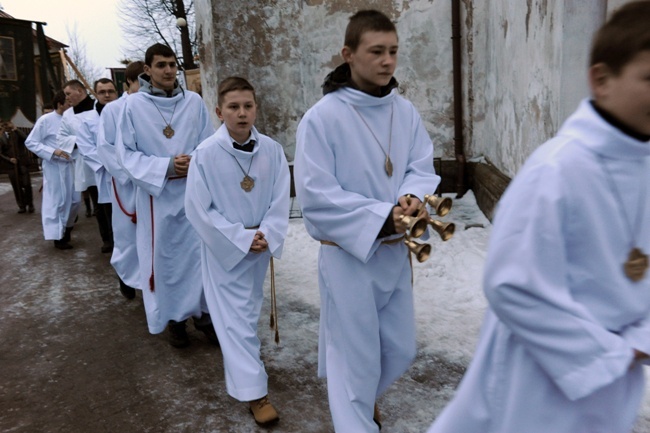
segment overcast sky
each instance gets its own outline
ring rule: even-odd
[[[121,53],[121,48],[125,45],[119,25],[117,15],[117,7],[120,0],[89,1],[85,0],[0,0],[0,4],[6,13],[18,19],[46,22],[44,29],[46,35],[59,41],[69,45],[67,27],[71,32],[76,24],[78,39],[86,45],[87,57],[94,65],[103,69],[110,67],[121,67],[119,60],[124,57]],[[109,76],[107,70],[104,75]]]

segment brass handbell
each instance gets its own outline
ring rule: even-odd
[[[427,230],[428,222],[425,217],[417,216],[415,217],[411,216],[403,215],[399,218],[406,224],[411,237],[418,238],[422,236]]]
[[[408,248],[416,257],[417,261],[421,263],[425,261],[429,258],[431,250],[431,245],[424,243],[419,243],[409,239],[404,240],[404,241]]]
[[[439,221],[429,217],[429,223],[432,227],[439,235],[441,237],[442,241],[446,241],[450,239],[453,235],[455,231],[455,224],[450,222],[446,223],[446,222]]]
[[[428,195],[428,194],[424,196],[425,203],[429,204],[435,211],[438,216],[444,216],[451,210],[452,204],[452,199],[447,197],[440,197],[433,195]]]

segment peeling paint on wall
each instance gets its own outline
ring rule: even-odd
[[[382,11],[393,20],[397,21],[399,18],[400,11],[408,8],[409,1],[403,1],[400,8],[395,7],[395,1],[391,0],[376,0],[364,1],[362,5],[358,0],[304,0],[305,5],[309,7],[316,6],[323,6],[327,15],[336,15],[342,12],[348,13],[350,15],[359,10],[364,9],[376,9]]]
[[[349,17],[359,9],[359,2],[352,0],[305,0],[300,2],[284,0],[251,1],[197,0],[197,20],[201,17],[199,25],[212,27],[212,40],[201,40],[201,50],[204,90],[209,83],[215,93],[218,81],[230,75],[241,75],[249,79],[256,88],[260,104],[256,125],[260,131],[281,142],[289,159],[293,158],[296,128],[304,112],[320,98],[322,81],[332,69],[342,63],[340,52],[343,45],[344,33]],[[449,2],[422,0],[376,0],[363,3],[363,9],[373,8],[381,10],[396,22],[400,42],[399,61],[396,76],[407,97],[416,105],[430,134],[436,145],[436,156],[453,158],[453,134],[451,74],[451,11]],[[216,101],[216,97],[207,96],[206,101]],[[202,36],[210,34],[202,30]]]
[[[480,2],[461,0],[462,27],[461,32],[465,153],[468,158],[485,156],[507,175],[513,176],[533,150],[557,131],[570,108],[574,108],[581,95],[579,84],[584,75],[590,32],[602,23],[598,10],[607,8],[607,0],[528,0],[522,3],[503,0]],[[204,97],[210,110],[214,110],[217,81],[231,75],[241,75],[250,79],[257,90],[260,104],[257,127],[283,144],[288,158],[292,159],[295,146],[295,131],[303,113],[321,97],[321,84],[325,76],[342,61],[340,52],[348,19],[359,8],[359,2],[351,0],[261,0],[195,0],[199,36]],[[449,1],[433,0],[375,0],[362,3],[364,8],[381,9],[396,22],[400,43],[398,67],[395,74],[406,97],[415,104],[435,145],[435,157],[454,159],[454,134],[452,74],[451,5]]]
[[[598,12],[606,7],[607,0],[596,0],[589,2],[578,0],[528,0],[524,2],[496,1],[492,2],[473,2],[474,28],[467,28],[468,37],[474,41],[473,48],[464,50],[467,60],[463,67],[468,67],[468,105],[467,148],[468,157],[483,155],[508,176],[514,176],[528,156],[541,144],[556,134],[566,116],[574,110],[581,98],[586,96],[585,84],[586,64],[592,31],[603,22]]]

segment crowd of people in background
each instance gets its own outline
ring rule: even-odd
[[[429,432],[623,433],[631,431],[643,392],[643,366],[650,354],[650,288],[647,275],[650,246],[650,146],[650,1],[635,1],[620,8],[595,36],[589,72],[591,95],[567,121],[557,136],[535,152],[505,194],[497,214],[486,268],[485,289],[490,305],[475,358],[450,405],[433,424]],[[290,176],[282,145],[256,129],[257,94],[247,79],[235,75],[219,81],[216,113],[222,124],[216,131],[202,97],[178,85],[176,54],[164,44],[149,46],[143,61],[133,62],[126,69],[127,90],[119,100],[114,82],[105,78],[94,83],[94,100],[78,80],[68,81],[54,97],[53,111],[39,118],[28,138],[9,123],[2,124],[2,159],[11,165],[10,177],[20,213],[35,212],[23,145],[42,160],[43,182],[42,220],[44,237],[60,250],[73,249],[71,236],[85,190],[93,201],[103,253],[110,253],[122,296],[132,300],[140,290],[150,334],[166,332],[172,347],[187,347],[189,321],[222,351],[228,395],[247,404],[256,423],[265,427],[277,423],[280,415],[271,401],[257,330],[267,269],[281,256],[288,229]],[[322,98],[303,115],[296,133],[295,186],[306,229],[320,243],[319,276],[321,307],[319,338],[319,375],[327,378],[329,404],[335,432],[379,433],[383,419],[376,400],[409,368],[417,351],[410,252],[404,241],[410,216],[429,217],[424,197],[436,190],[440,180],[433,167],[433,144],[414,105],[399,93],[395,72],[399,44],[395,24],[380,11],[363,10],[350,17],[341,54],[344,62],[325,78]]]

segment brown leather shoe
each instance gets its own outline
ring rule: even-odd
[[[278,414],[274,408],[269,401],[268,396],[265,396],[257,400],[249,401],[250,411],[253,415],[257,424],[264,427],[272,425],[278,422],[279,418]]]
[[[373,421],[378,425],[380,431],[382,429],[381,420],[381,414],[380,412],[377,404],[375,404],[374,409],[373,417]]]

